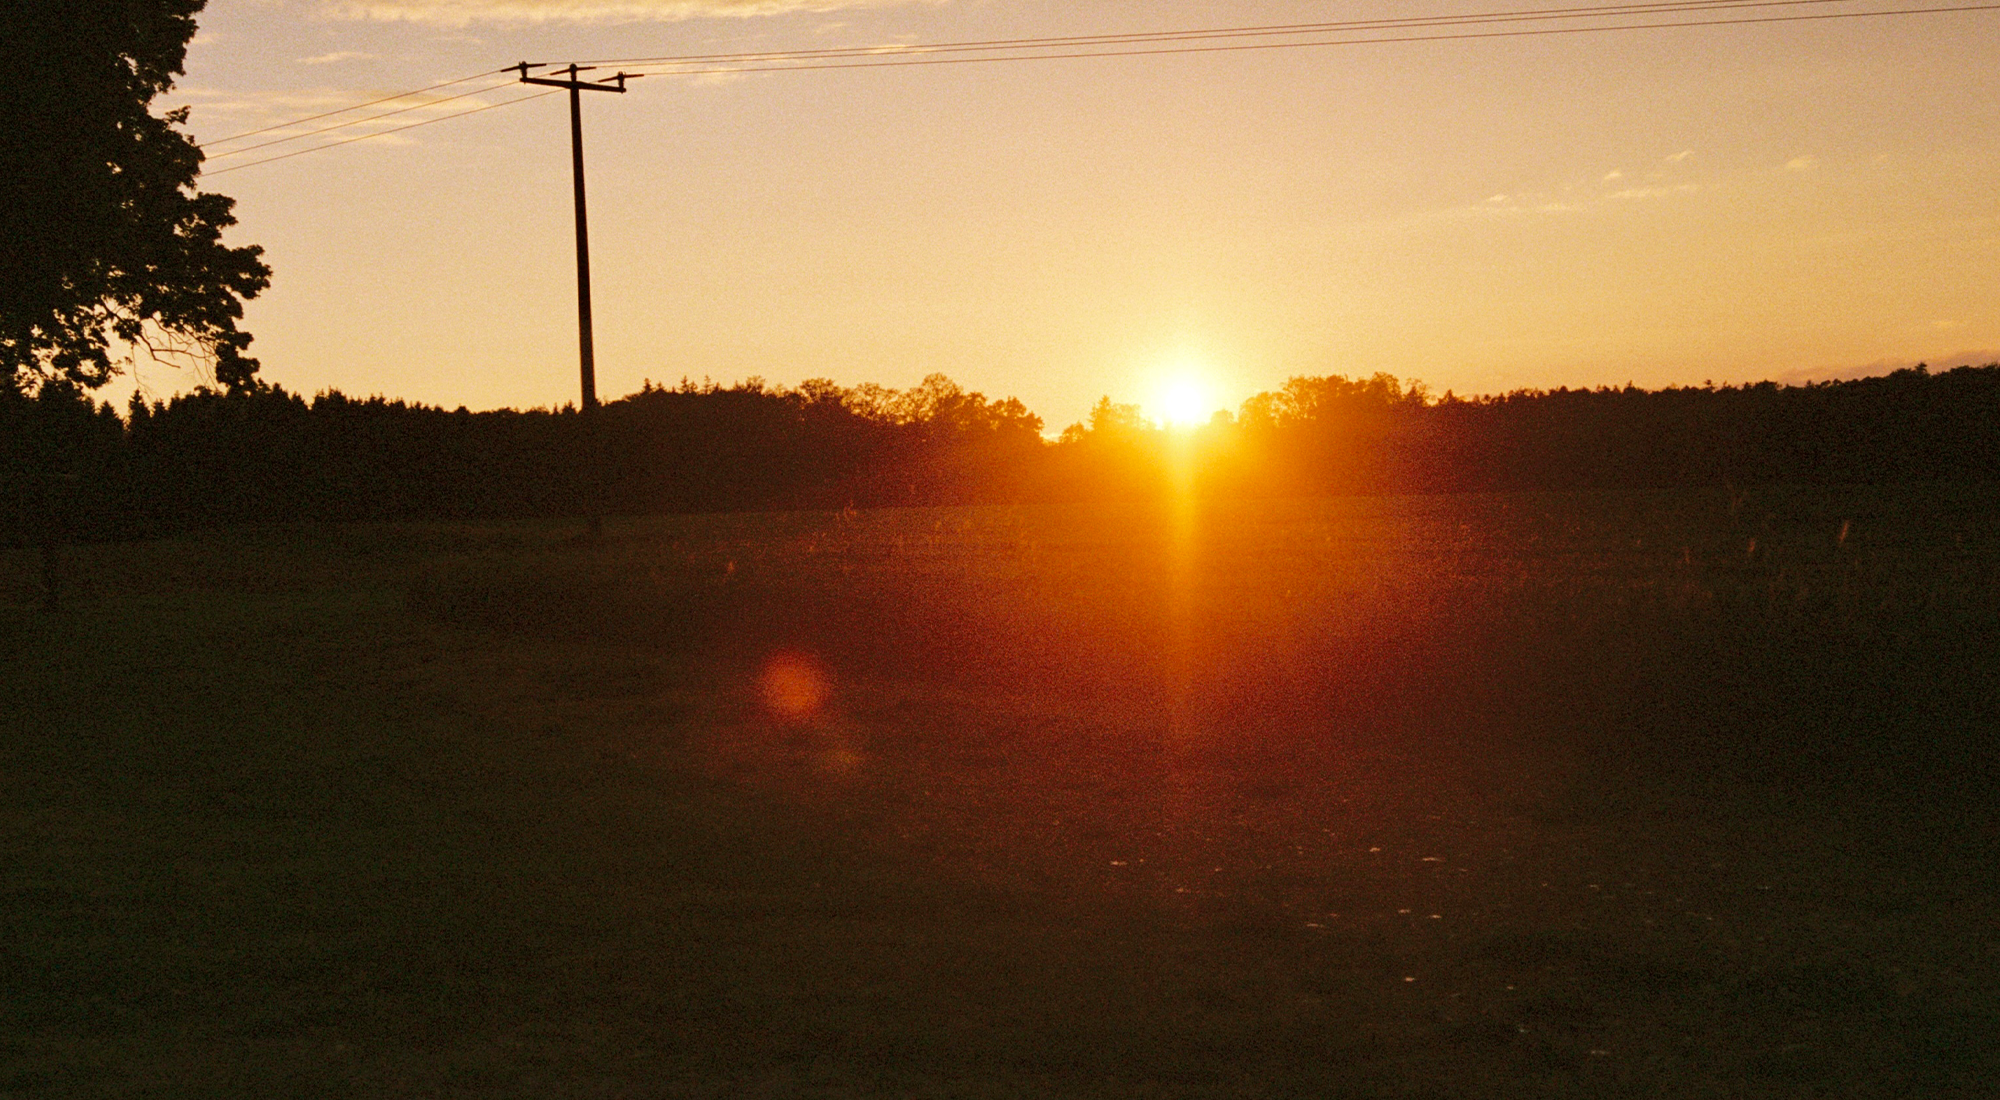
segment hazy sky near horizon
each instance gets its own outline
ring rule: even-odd
[[[1200,374],[1220,408],[1300,374],[1387,372],[1465,394],[1535,387],[1747,381],[2000,356],[2000,19],[1991,12],[1154,56],[644,78],[627,95],[585,94],[599,394],[614,398],[653,381],[829,378],[904,387],[935,371],[992,397],[1018,396],[1057,430],[1102,396],[1149,405],[1174,375]],[[479,408],[573,402],[577,370],[567,106],[561,94],[237,171],[222,170],[373,127],[223,156],[287,131],[212,146],[207,187],[239,200],[232,242],[264,245],[275,282],[246,315],[265,378],[306,394],[327,388]],[[1136,32],[1529,10],[1523,0],[1278,0],[1049,3],[1033,0],[209,0],[183,81],[158,106],[191,105],[190,130],[200,142],[519,62]],[[522,94],[502,77],[441,90],[496,89],[380,121],[384,128]],[[139,377],[157,395],[192,384],[185,374],[140,362]],[[1815,11],[1911,10],[1936,3],[1840,0]]]

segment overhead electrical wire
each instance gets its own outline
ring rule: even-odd
[[[1903,16],[2000,10],[2000,2],[1962,3],[1915,8],[1799,12],[1632,23],[1632,18],[1813,7],[1862,3],[1868,0],[1650,0],[1639,2],[1442,15],[1140,32],[748,52],[589,59],[582,64],[633,66],[658,76],[807,71],[1184,54],[1488,39]],[[224,167],[204,174],[217,175],[552,95],[550,90]],[[514,71],[512,66],[467,76],[203,143],[203,149]],[[510,81],[213,154],[217,159],[361,125],[438,104],[495,91],[515,82]],[[1579,22],[1585,24],[1482,31],[1456,29],[1530,22]],[[1431,34],[1384,34],[1420,30],[1444,31]],[[1300,40],[1239,42],[1243,38]]]
[[[305,148],[254,161],[229,166],[204,174],[217,175],[361,141],[383,136],[541,98],[556,94],[557,89],[534,93],[407,124]]]
[[[1257,50],[1397,44],[1763,24],[2000,10],[2000,3],[1966,3],[1919,8],[1749,16],[1717,19],[1601,23],[1593,25],[1388,36],[1319,38],[1310,40],[1199,45],[1152,45],[1244,37],[1338,33],[1516,22],[1529,18],[1581,18],[1575,15],[1529,16],[1512,13],[1480,17],[1458,17],[1458,23],[1406,23],[1395,26],[1342,27],[1339,31],[1301,30],[1296,27],[1223,28],[1202,32],[1160,32],[1154,35],[1102,36],[1096,40],[1018,40],[1017,44],[957,43],[926,47],[893,45],[839,53],[808,51],[743,56],[743,61],[683,60],[600,59],[593,64],[631,64],[654,75],[692,75],[875,68],[1229,52]],[[1601,11],[1617,16],[1668,14],[1837,2],[1852,0],[1725,0],[1721,3],[1702,4],[1625,6]],[[939,56],[935,54],[997,50],[1017,51],[976,56]]]
[[[813,49],[586,59],[583,63],[599,65],[697,63],[878,56],[882,55],[1131,44],[1238,37],[1292,35],[1550,20],[1596,18],[1768,7],[1817,6],[1836,3],[1857,3],[1863,0],[1651,0],[1645,2],[1433,16],[1418,16],[1305,23],[1256,25],[1183,30],[981,40],[920,44],[887,44]]]
[[[260,149],[299,140],[352,126],[359,125],[489,92],[514,85],[512,80],[490,86],[430,100],[360,118],[228,150],[212,155],[210,160],[236,156]]]
[[[311,115],[301,117],[198,144],[198,148],[207,149],[214,146],[314,121],[464,83],[512,71],[511,67],[506,69],[487,71],[429,85],[424,87],[390,95]]]

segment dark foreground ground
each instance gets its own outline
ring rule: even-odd
[[[73,552],[66,606],[38,611],[30,558],[8,558],[0,586],[0,1096],[819,1097],[1992,1097],[2000,1071],[2000,491],[1869,489],[1656,496],[1427,498],[1112,509],[967,510],[613,520],[601,545],[554,526],[279,529]]]

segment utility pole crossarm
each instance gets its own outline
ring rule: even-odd
[[[573,63],[557,72],[568,74],[568,79],[562,80],[528,76],[528,69],[545,66],[523,61],[510,68],[520,73],[518,82],[577,91],[590,90],[622,93],[626,91],[625,80],[642,78],[645,74],[628,73],[621,71],[603,82],[585,81],[578,79],[578,73],[592,70],[595,66],[580,66]]]

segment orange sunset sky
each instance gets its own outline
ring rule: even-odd
[[[1944,3],[1822,1],[1429,28],[1257,39],[1344,44],[1202,53],[807,71],[646,76],[626,96],[585,96],[600,394],[615,398],[651,378],[911,384],[935,370],[994,397],[1017,395],[1058,430],[1102,395],[1155,407],[1174,378],[1194,377],[1219,409],[1298,374],[1387,372],[1465,394],[1533,387],[1831,377],[2000,357],[2000,10],[1917,13]],[[307,393],[330,387],[471,408],[563,404],[577,394],[567,106],[559,94],[267,164],[264,157],[524,94],[503,75],[438,91],[493,90],[289,144],[245,149],[298,131],[218,138],[511,64],[1530,12],[1563,6],[1507,0],[1050,3],[1022,0],[842,3],[837,0],[210,0],[182,82],[157,107],[192,106],[189,128],[211,155],[205,187],[239,199],[234,242],[263,244],[276,278],[246,317],[267,380]],[[1606,31],[1615,25],[1862,12],[1897,16]],[[156,397],[195,384],[187,373],[139,362],[138,379]],[[1532,28],[1585,32],[1386,43],[1357,40]]]

